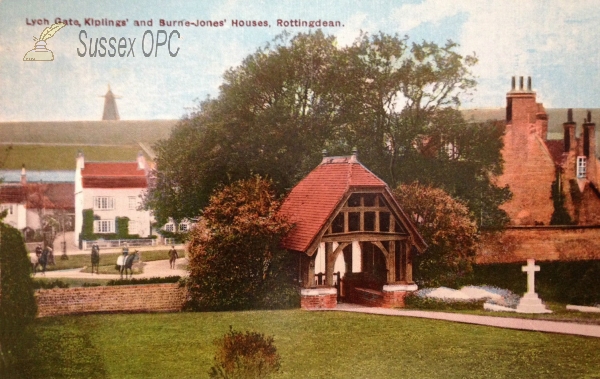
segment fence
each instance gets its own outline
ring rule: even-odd
[[[91,250],[92,244],[97,244],[101,248],[120,248],[126,244],[130,247],[151,246],[157,246],[157,239],[123,239],[119,240],[97,240],[93,241],[83,240],[82,243],[82,250]]]

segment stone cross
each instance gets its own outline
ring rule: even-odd
[[[533,259],[528,259],[527,262],[527,266],[522,266],[522,270],[523,272],[527,272],[528,277],[527,286],[527,293],[535,293],[535,272],[540,271],[540,266],[536,266],[535,264],[535,260]]]

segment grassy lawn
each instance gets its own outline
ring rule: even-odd
[[[84,253],[86,254],[69,255],[69,260],[63,260],[55,254],[55,265],[48,265],[46,269],[48,271],[61,270],[79,268],[86,266],[91,266],[91,253]],[[145,251],[140,250],[141,259],[145,262],[168,259],[168,250]],[[103,266],[112,267],[112,271],[106,273],[115,273],[114,267],[118,258],[122,253],[107,253],[100,255],[100,265]],[[87,272],[91,272],[91,268],[90,270]]]
[[[20,169],[23,163],[28,170],[75,170],[75,161],[78,151],[83,151],[86,161],[134,161],[141,148],[137,145],[109,146],[97,146],[75,145],[63,146],[41,145],[13,145],[13,146],[2,169]],[[3,152],[6,145],[0,145]]]
[[[35,339],[22,366],[27,378],[206,378],[214,353],[213,341],[227,332],[230,326],[239,331],[250,330],[274,336],[276,346],[282,358],[282,371],[278,378],[581,378],[600,378],[600,339],[502,329],[430,320],[332,312],[291,311],[275,311],[72,316],[35,320]]]

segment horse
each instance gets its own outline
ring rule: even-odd
[[[46,252],[42,253],[39,257],[36,255],[30,255],[30,261],[32,268],[33,274],[34,276],[36,275],[38,266],[41,266],[42,270],[42,273],[45,275],[46,268],[48,260],[48,257]]]
[[[91,267],[92,275],[94,272],[94,266],[96,269],[96,273],[99,274],[99,266],[100,258],[99,249],[96,245],[92,247],[91,256]]]
[[[120,255],[117,260],[117,265],[121,275],[121,279],[123,279],[123,274],[125,271],[125,279],[127,279],[127,270],[129,270],[130,278],[132,277],[132,266],[134,262],[139,261],[139,256],[137,250],[135,252],[126,256]]]

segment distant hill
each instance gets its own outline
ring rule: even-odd
[[[150,146],[160,139],[168,138],[171,130],[179,120],[119,120],[117,121],[69,121],[59,122],[55,121],[33,122],[0,122],[0,143],[5,144],[67,144],[90,145],[96,144],[115,145],[135,145],[141,142]]]

